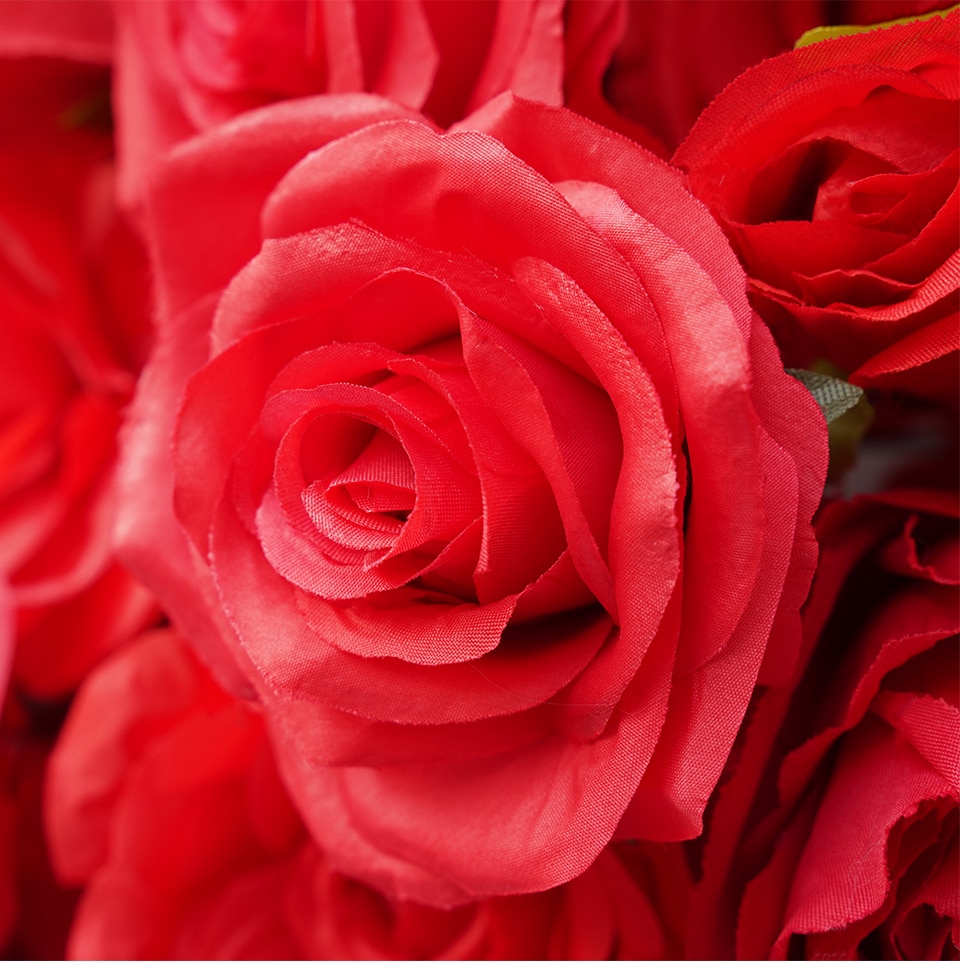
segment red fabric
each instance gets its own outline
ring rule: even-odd
[[[287,0],[11,0],[0,4],[0,916],[3,959],[63,957],[103,959],[397,959],[954,958],[960,955],[960,689],[957,666],[960,560],[955,462],[958,343],[958,15],[789,51],[798,34],[817,23],[876,22],[943,6],[935,0],[673,0]],[[775,338],[791,366],[828,358],[871,392],[877,416],[846,479],[838,424],[829,496],[895,485],[882,495],[829,504],[813,534],[828,459],[824,424],[809,394],[784,373]],[[157,618],[154,591],[174,623],[112,651]],[[49,771],[47,756],[79,686]]]
[[[68,956],[83,959],[364,959],[635,959],[677,957],[690,881],[680,848],[637,845],[604,852],[587,872],[566,886],[537,895],[502,897],[447,911],[391,900],[335,871],[319,849],[307,839],[275,772],[261,718],[218,688],[175,634],[168,630],[145,635],[97,669],[80,692],[54,756],[47,788],[47,820],[59,877],[85,888],[69,943]]]
[[[774,329],[788,363],[805,367],[820,356],[851,372],[854,382],[954,400],[957,394],[957,289],[960,278],[958,178],[958,12],[948,16],[827,41],[784,54],[745,72],[707,109],[673,160],[689,171],[691,188],[719,218],[750,275],[753,301]]]
[[[878,500],[828,506],[820,517],[821,566],[805,619],[808,660],[798,678],[758,700],[731,778],[717,798],[703,861],[703,877],[694,899],[688,945],[690,956],[756,958],[956,958],[960,924],[956,859],[960,787],[960,687],[956,663],[960,570],[956,517],[943,516],[941,495],[914,490],[912,512]]]
[[[8,59],[0,63],[0,120],[8,145],[0,158],[0,305],[4,321],[0,341],[0,570],[7,576],[18,611],[18,648],[14,667],[16,683],[34,695],[55,695],[71,690],[98,657],[139,628],[153,614],[152,598],[111,560],[110,533],[113,504],[112,475],[119,418],[147,350],[147,270],[141,245],[115,211],[112,195],[111,138],[101,128],[108,97],[107,76],[102,70],[54,61]]]
[[[816,552],[808,523],[819,498],[826,455],[822,420],[807,393],[783,374],[768,334],[746,304],[742,275],[716,229],[667,164],[570,112],[499,98],[447,137],[374,99],[347,96],[274,106],[183,148],[160,173],[151,205],[163,332],[128,425],[121,534],[126,558],[160,595],[226,685],[260,698],[281,743],[282,771],[311,831],[336,866],[399,896],[447,906],[480,896],[543,890],[583,873],[612,835],[673,840],[694,834],[755,682],[771,628],[786,668]]]

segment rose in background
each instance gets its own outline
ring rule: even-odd
[[[675,156],[674,162],[689,171],[691,188],[716,214],[749,274],[752,300],[772,328],[789,365],[804,367],[822,357],[850,374],[853,383],[955,401],[957,392],[960,205],[957,200],[960,127],[956,86],[960,13],[951,14],[817,43],[775,58],[745,72],[711,104]]]
[[[206,887],[285,856],[302,840],[302,830],[277,781],[258,716],[223,694],[173,632],[168,629],[146,633],[105,663],[85,681],[73,705],[51,765],[46,792],[47,831],[57,872],[64,885],[88,884],[72,932],[68,957],[166,957],[178,925],[199,905]],[[241,934],[251,929],[249,912],[235,931]]]
[[[452,4],[442,0],[382,0],[350,2],[315,0],[193,3],[176,0],[149,3],[117,2],[116,92],[124,195],[138,197],[149,165],[173,145],[250,110],[280,100],[322,93],[370,92],[420,111],[446,127],[505,90],[552,104],[562,103],[564,66],[564,4],[558,0],[474,0]]]
[[[960,728],[957,658],[959,572],[956,487],[947,491],[907,488],[826,508],[820,517],[821,561],[804,622],[809,662],[794,683],[761,696],[743,736],[743,744],[712,812],[700,883],[691,915],[691,955],[715,958],[916,959],[956,958],[960,941],[958,823]]]
[[[369,92],[421,112],[445,128],[506,90],[549,104],[571,103],[577,110],[626,132],[634,139],[666,156],[669,150],[642,126],[613,110],[602,91],[603,78],[629,18],[624,0],[567,3],[557,0],[391,0],[245,0],[155,0],[79,0],[53,5],[11,0],[0,6],[0,48],[27,54],[51,54],[115,65],[114,106],[118,120],[121,198],[138,207],[152,165],[176,144],[258,107],[278,101],[322,93]]]
[[[1,47],[14,53],[47,54],[115,65],[114,107],[118,120],[121,195],[125,202],[138,206],[152,165],[175,145],[249,111],[277,101],[323,93],[369,92],[421,112],[445,128],[504,91],[557,106],[567,100],[589,116],[624,129],[635,139],[665,155],[668,150],[653,136],[612,109],[602,93],[603,76],[628,19],[624,0],[598,0],[572,4],[557,0],[395,0],[244,0],[155,0],[76,0],[55,5],[9,0],[0,7]]]
[[[542,894],[498,898],[447,911],[387,900],[374,890],[335,872],[305,833],[279,781],[260,715],[220,690],[178,636],[169,629],[146,634],[104,663],[82,687],[54,757],[47,792],[47,817],[58,871],[67,884],[86,885],[71,936],[67,956],[82,959],[553,959],[660,958],[677,956],[690,879],[679,847],[636,845],[604,853],[593,867],[573,883]]]
[[[0,568],[7,577],[18,614],[14,684],[35,697],[68,693],[97,658],[145,624],[153,614],[152,598],[112,558],[110,534],[113,505],[112,477],[121,409],[128,401],[148,345],[148,296],[146,262],[141,245],[114,210],[108,76],[102,70],[53,60],[8,58],[0,60],[0,122],[6,135],[0,157],[0,421]]]
[[[768,333],[746,303],[744,277],[717,227],[666,163],[572,113],[503,97],[446,137],[386,102],[355,95],[278,104],[181,147],[159,174],[151,204],[163,333],[127,425],[121,541],[125,554],[226,685],[261,698],[278,739],[282,770],[296,804],[335,866],[400,897],[449,906],[474,898],[547,889],[581,874],[613,836],[673,840],[698,834],[702,813],[757,678],[780,677],[793,664],[798,618],[816,559],[810,519],[820,497],[826,456],[824,423],[809,394],[784,373]]]
[[[110,550],[111,479],[120,409],[132,392],[135,373],[146,354],[145,259],[114,212],[111,194],[111,138],[107,127],[109,82],[105,71],[59,61],[15,57],[10,34],[0,38],[0,124],[5,135],[0,157],[0,557],[3,566],[0,672],[0,951],[6,959],[56,959],[61,957],[75,897],[58,886],[49,868],[40,816],[40,798],[47,757],[65,709],[59,697],[71,691],[97,659],[148,620],[154,610],[152,598],[112,558]]]

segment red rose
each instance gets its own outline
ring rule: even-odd
[[[122,542],[127,557],[235,691],[248,679],[277,731],[285,778],[313,833],[337,866],[399,896],[447,906],[475,897],[542,890],[581,874],[613,835],[674,840],[693,836],[757,678],[789,670],[797,611],[806,594],[816,552],[808,522],[823,487],[824,424],[810,396],[783,371],[768,334],[746,303],[743,278],[716,225],[682,187],[680,174],[645,151],[567,111],[503,98],[472,118],[473,128],[443,136],[412,118],[381,122],[309,150],[396,109],[358,96],[274,106],[180,149],[161,173],[151,203],[163,333],[127,428]]]
[[[950,15],[825,41],[784,54],[744,73],[708,108],[673,159],[689,171],[691,188],[716,214],[748,271],[754,303],[773,328],[789,364],[805,365],[820,356],[853,373],[850,380],[865,386],[896,387],[927,395],[957,397],[957,291],[960,278],[958,182],[960,135],[957,89],[959,12]]]
[[[493,0],[452,4],[444,0],[397,0],[327,3],[316,0],[199,4],[177,0],[146,3],[118,2],[117,95],[124,195],[139,195],[146,169],[170,146],[251,109],[282,99],[322,93],[371,92],[421,111],[445,127],[507,89],[532,99],[561,104],[564,67],[563,0]]]
[[[110,533],[113,504],[112,475],[120,410],[131,396],[136,369],[145,353],[146,263],[138,242],[113,210],[110,135],[99,126],[108,95],[105,72],[54,61],[0,59],[0,119],[6,138],[0,156],[0,420],[0,569],[9,579],[18,612],[18,646],[14,673],[19,684],[33,694],[51,695],[71,690],[96,658],[136,630],[153,613],[152,600],[112,559]]]
[[[558,0],[481,0],[453,4],[445,0],[339,0],[335,4],[319,0],[246,0],[242,3],[120,0],[55,0],[39,5],[28,0],[8,0],[0,8],[0,52],[53,55],[116,65],[115,106],[118,119],[121,197],[127,202],[139,202],[151,165],[175,144],[254,108],[280,100],[321,93],[370,92],[421,111],[442,126],[449,125],[503,91],[555,105],[567,99],[578,110],[627,132],[636,140],[666,155],[666,148],[642,126],[618,115],[603,98],[600,86],[613,49],[620,40],[628,10],[624,0],[593,0],[571,4]]]
[[[625,847],[619,855],[607,850],[589,871],[569,885],[540,894],[483,901],[448,911],[388,900],[370,888],[336,873],[303,831],[276,774],[260,719],[218,688],[174,633],[165,630],[144,636],[101,666],[82,687],[53,759],[47,794],[47,817],[59,872],[67,882],[87,884],[71,935],[69,956],[82,959],[426,959],[659,958],[674,955],[690,880],[678,847]]]
[[[56,872],[65,885],[86,886],[68,943],[68,958],[170,958],[172,943],[180,925],[213,887],[288,854],[303,840],[303,831],[280,785],[259,717],[222,693],[172,631],[160,630],[143,635],[92,673],[80,689],[51,760],[46,789],[46,823]]]
[[[960,786],[960,692],[957,665],[960,566],[956,491],[902,490],[876,499],[829,507],[820,519],[821,562],[806,616],[809,642],[818,645],[804,671],[788,688],[773,690],[758,703],[731,779],[716,800],[692,922],[695,956],[783,959],[787,956],[813,959],[957,957],[960,940],[960,882],[957,863]]]

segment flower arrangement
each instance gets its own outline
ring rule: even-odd
[[[936,0],[476,0],[6,0],[0,4],[0,421],[0,950],[9,959],[940,959],[960,954],[960,687],[958,675],[960,316],[960,11]]]

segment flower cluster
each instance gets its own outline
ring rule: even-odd
[[[958,957],[959,935],[960,686],[958,682],[960,315],[960,12],[934,0],[476,0],[7,0],[0,16],[0,660],[0,953],[15,959],[653,959]]]

